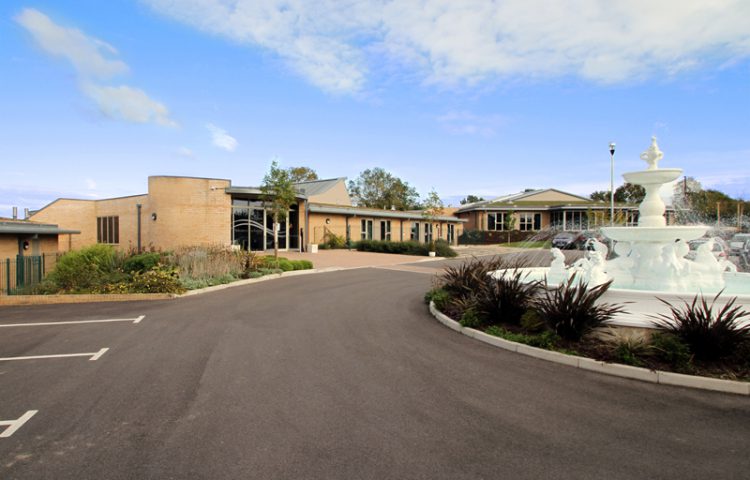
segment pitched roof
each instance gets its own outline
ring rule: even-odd
[[[503,206],[510,204],[539,204],[539,205],[571,203],[595,203],[591,199],[552,188],[544,189],[526,190],[522,192],[496,197],[492,199],[466,204],[459,208],[458,212],[464,212],[479,209]],[[560,200],[551,201],[533,200],[533,197],[546,192],[556,192],[573,198],[572,200],[566,201],[558,201]]]
[[[385,218],[393,218],[422,221],[428,221],[423,215],[423,211],[404,211],[375,209],[371,208],[324,204],[318,203],[309,203],[310,212],[317,213],[342,214],[362,217]],[[460,219],[454,216],[442,215],[434,217],[434,221],[439,221],[453,223],[462,223],[468,221],[465,219]]]
[[[294,185],[296,189],[308,197],[322,194],[328,191],[334,187],[340,182],[346,181],[346,177],[339,177],[339,178],[315,180],[295,183]]]

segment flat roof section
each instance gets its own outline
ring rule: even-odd
[[[26,222],[0,222],[0,234],[50,234],[80,234],[81,232],[77,230],[63,229],[59,228],[57,225],[49,224],[42,224]]]

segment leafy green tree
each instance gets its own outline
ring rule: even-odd
[[[296,203],[297,199],[296,192],[289,171],[279,168],[277,163],[274,159],[268,172],[264,177],[260,189],[262,193],[262,198],[266,209],[270,211],[274,222],[273,228],[274,236],[274,256],[278,263],[278,231],[280,227],[280,222],[286,220],[289,208]]]
[[[590,199],[596,201],[600,201],[605,202],[610,201],[610,191],[608,190],[604,190],[600,191],[596,191],[590,194]]]
[[[615,202],[633,204],[638,204],[642,202],[646,193],[644,187],[627,182],[615,189],[614,198]]]
[[[444,205],[436,191],[432,189],[422,205],[423,209],[422,216],[433,226],[437,218],[444,213]],[[434,251],[434,231],[429,247],[431,251]]]
[[[304,166],[298,167],[291,167],[287,169],[290,177],[293,183],[296,183],[308,181],[318,180],[319,178],[316,172],[312,169]]]
[[[516,224],[516,219],[515,215],[511,212],[504,213],[504,220],[503,227],[507,234],[508,238],[507,243],[510,243],[511,239],[511,233],[514,229]]]
[[[360,206],[372,208],[388,209],[394,207],[398,210],[409,210],[419,208],[419,196],[415,189],[404,181],[381,168],[365,169],[356,179],[349,182],[348,186],[350,194],[358,199]]]
[[[467,195],[464,199],[460,200],[460,204],[463,205],[484,201],[485,199],[482,197],[477,196],[473,195]]]

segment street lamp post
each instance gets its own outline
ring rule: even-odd
[[[611,162],[610,183],[610,225],[614,225],[614,156],[616,144],[612,141],[609,145],[610,158]]]

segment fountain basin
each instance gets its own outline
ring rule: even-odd
[[[682,175],[683,170],[678,168],[660,168],[654,169],[624,173],[623,178],[630,183],[640,185],[662,185],[674,181]]]
[[[709,304],[719,291],[676,292],[653,290],[643,290],[612,287],[599,299],[598,303],[623,304],[625,311],[614,316],[607,324],[614,326],[648,328],[654,329],[654,315],[669,314],[670,310],[659,298],[681,308],[686,302],[691,302],[697,293],[702,293]],[[732,298],[736,297],[735,305],[740,305],[745,311],[750,311],[750,273],[724,272],[725,287],[714,308],[714,313]],[[549,267],[519,268],[527,281],[545,281],[549,272]],[[493,277],[497,278],[504,274],[504,270],[493,272]],[[745,318],[740,324],[745,325],[750,324],[750,319]]]
[[[602,227],[601,231],[604,236],[613,240],[632,243],[634,242],[647,243],[672,243],[678,240],[687,241],[697,239],[702,237],[709,228],[705,226],[680,226],[658,227],[642,227]]]

